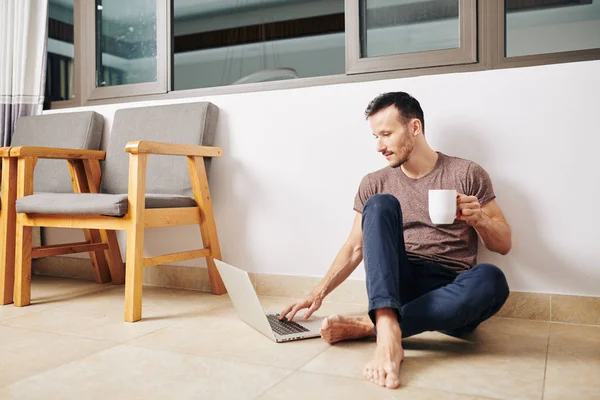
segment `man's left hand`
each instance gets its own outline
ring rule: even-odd
[[[459,193],[457,197],[457,208],[458,212],[457,219],[464,221],[470,226],[474,226],[482,220],[483,215],[480,204],[476,196],[468,196],[464,194]]]

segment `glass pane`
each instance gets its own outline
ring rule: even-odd
[[[508,57],[600,48],[600,0],[555,0],[550,2],[515,0],[506,0],[506,56]]]
[[[360,25],[361,57],[371,57],[460,48],[459,0],[361,0],[360,5]]]
[[[96,0],[96,87],[153,82],[157,81],[157,21],[156,16],[157,0]]]
[[[345,73],[344,0],[323,0],[317,1],[295,0],[239,0],[234,1],[174,0],[174,86],[176,90],[321,76]]]
[[[49,108],[49,103],[53,101],[71,100],[74,96],[74,35],[73,20],[74,22],[73,0],[50,0],[48,4],[48,31],[45,98],[45,108]]]

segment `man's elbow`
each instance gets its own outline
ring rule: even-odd
[[[352,258],[362,258],[362,242],[355,241],[353,242],[350,241],[346,243],[346,245],[348,249],[351,253],[352,254]]]
[[[501,246],[496,250],[497,252],[498,253],[504,256],[508,254],[511,251],[512,247],[512,242],[511,238],[507,238],[509,239]]]

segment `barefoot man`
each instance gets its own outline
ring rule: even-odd
[[[509,289],[503,272],[493,265],[475,263],[479,238],[488,250],[505,255],[511,250],[511,231],[496,200],[490,177],[482,167],[471,161],[446,155],[432,150],[425,139],[423,111],[418,101],[403,91],[381,94],[369,104],[366,114],[377,143],[377,150],[389,161],[389,166],[367,175],[362,179],[354,202],[355,218],[351,232],[326,275],[315,289],[304,298],[287,307],[281,314],[291,320],[299,310],[307,309],[304,319],[319,309],[324,298],[348,277],[364,259],[369,303],[368,316],[360,317],[332,316],[323,321],[321,335],[328,343],[377,335],[377,344],[374,356],[364,369],[365,379],[382,386],[395,389],[400,385],[399,370],[404,354],[401,339],[427,331],[439,331],[456,337],[470,332],[500,309],[508,297]],[[457,218],[452,225],[433,225],[428,214],[428,189],[457,189]]]

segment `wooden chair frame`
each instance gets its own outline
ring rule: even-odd
[[[132,323],[142,318],[142,288],[143,268],[171,262],[206,257],[212,294],[225,294],[226,290],[213,259],[221,259],[220,250],[204,161],[204,157],[222,157],[222,150],[216,147],[163,143],[159,142],[140,141],[127,143],[125,151],[130,152],[128,194],[128,213],[122,217],[113,217],[97,215],[55,214],[29,214],[19,213],[16,218],[15,285],[14,301],[16,306],[24,306],[30,304],[31,248],[31,226],[93,229],[100,230],[102,242],[94,240],[89,243],[55,246],[62,251],[68,246],[70,252],[90,251],[88,246],[106,251],[115,258],[120,256],[114,230],[123,230],[127,232],[125,288],[125,321]],[[196,207],[145,209],[146,168],[148,156],[152,154],[156,154],[186,157],[195,201]],[[50,152],[45,149],[26,147],[12,147],[10,155],[18,158],[17,198],[33,194],[33,167],[37,158],[59,158],[68,160],[75,187],[80,192],[97,193],[100,180],[99,160],[104,158],[104,151],[71,151]],[[204,248],[148,258],[143,257],[144,228],[199,224]]]
[[[0,210],[0,268],[0,300],[2,305],[13,303],[15,270],[15,250],[16,216],[15,206],[18,188],[18,158],[11,155],[11,147],[0,148],[0,155],[2,159],[2,206]],[[42,246],[31,249],[31,258],[38,258],[56,255],[89,251],[92,262],[96,282],[101,283],[111,282],[118,284],[124,284],[124,272],[115,233],[84,229],[86,241],[69,245]],[[114,262],[112,257],[104,251],[109,248],[107,244],[95,244],[102,241],[102,238],[106,238],[105,243],[109,240],[114,241],[118,255]],[[39,148],[28,147],[29,150],[43,151],[55,154],[59,154],[66,149]],[[104,158],[103,152],[99,152],[95,155],[99,160]],[[79,188],[73,180],[75,192]],[[79,150],[66,150],[73,153]],[[95,178],[99,183],[99,174]],[[87,185],[81,189],[87,190]],[[99,163],[97,170],[99,173]]]
[[[15,205],[17,189],[16,181],[17,179],[17,160],[10,158],[10,147],[0,148],[0,155],[2,159],[1,188],[0,221],[0,300],[2,305],[13,303],[14,268],[15,246],[15,228],[16,220]]]

